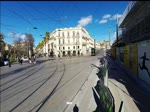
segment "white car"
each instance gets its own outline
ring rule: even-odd
[[[5,66],[9,64],[9,60],[7,59],[8,58],[4,59],[4,64]]]
[[[29,58],[28,57],[24,57],[22,58],[23,62],[29,61]]]

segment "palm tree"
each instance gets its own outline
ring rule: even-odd
[[[49,32],[46,32],[45,35],[44,39],[45,49],[45,54],[46,52],[46,44],[48,41],[50,37],[49,34]]]

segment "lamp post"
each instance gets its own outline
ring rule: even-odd
[[[109,48],[111,45],[111,41],[110,37],[111,31],[110,24],[109,27]]]
[[[117,48],[118,46],[118,18],[116,14],[116,32],[117,44]]]
[[[27,54],[30,59],[31,57],[31,38],[29,37],[27,43]],[[30,28],[28,28],[28,36],[31,36],[30,33]],[[37,27],[33,27],[33,29],[37,29]],[[34,37],[32,37],[32,38],[33,38]],[[32,47],[32,49],[33,49],[33,48]]]

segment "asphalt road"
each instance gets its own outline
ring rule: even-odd
[[[95,67],[92,67],[91,64],[95,64],[96,66],[100,66],[100,59],[104,54],[101,50],[97,56],[87,56],[57,59],[48,58],[44,58],[38,59],[36,64],[23,63],[23,65],[18,64],[14,64],[10,67],[6,66],[0,68],[0,100],[1,112],[73,112],[74,105],[76,104],[80,112],[93,112],[97,107],[94,97],[92,89],[96,84],[99,79],[96,74],[99,70]],[[115,100],[115,112],[118,112],[120,105],[121,101],[123,101],[123,112],[147,112],[149,109],[149,94],[139,89],[137,85],[128,77],[127,77],[125,72],[121,70],[121,68],[114,63],[108,58],[109,65],[109,69],[108,76],[109,74],[108,86]]]
[[[11,65],[13,66],[9,68],[8,66],[1,68],[1,79],[0,77],[1,83],[0,87],[1,97],[1,112],[65,112],[69,112],[73,111],[74,104],[78,104],[80,110],[88,112],[95,111],[96,105],[94,102],[94,97],[92,97],[92,86],[95,86],[98,79],[96,75],[97,69],[91,66],[91,64],[98,65],[100,55],[97,56],[77,57],[58,59],[52,60],[54,59],[49,59],[45,58],[38,60],[36,64],[23,63],[23,65],[17,64]]]

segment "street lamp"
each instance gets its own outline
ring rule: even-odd
[[[116,32],[117,44],[117,48],[118,46],[118,18],[116,14]]]
[[[27,47],[27,54],[30,59],[31,56],[31,47],[30,42],[31,44],[31,38],[30,37],[28,38]],[[28,28],[28,36],[30,36],[31,36],[30,33],[30,28]],[[37,27],[33,27],[33,29],[37,29]]]

